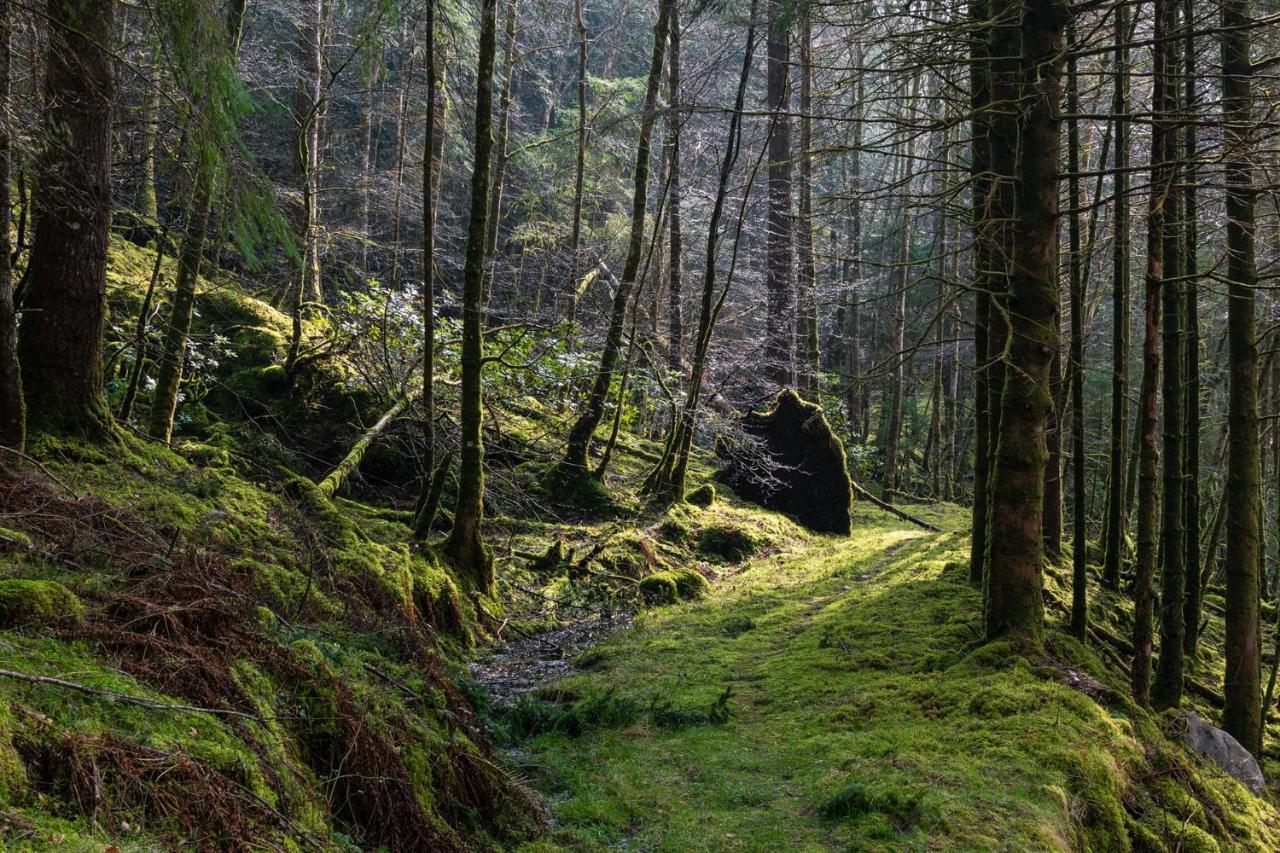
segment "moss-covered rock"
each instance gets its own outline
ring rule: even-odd
[[[684,600],[692,600],[704,597],[710,590],[710,585],[706,578],[698,571],[686,568],[673,570],[672,573],[679,597]]]
[[[718,558],[730,563],[738,563],[757,553],[761,547],[761,540],[750,531],[731,523],[717,523],[708,526],[700,533],[698,541],[698,550],[706,556]]]
[[[848,474],[844,448],[818,405],[803,400],[791,389],[779,393],[771,411],[750,413],[740,421],[742,436],[722,439],[716,447],[725,466],[715,475],[740,496],[766,507],[794,516],[800,523],[814,531],[847,534],[851,532],[852,483]]]
[[[716,493],[714,485],[710,483],[706,483],[685,494],[685,500],[690,504],[701,507],[708,507],[712,505],[716,498]]]
[[[59,582],[48,580],[5,579],[0,581],[0,628],[11,628],[23,624],[38,623],[52,618],[67,617],[78,618],[84,613],[84,607],[77,596]]]
[[[639,590],[646,603],[653,605],[671,604],[677,601],[679,596],[678,589],[674,575],[669,572],[659,572],[642,579],[639,584]]]

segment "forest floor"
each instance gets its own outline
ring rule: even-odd
[[[576,651],[574,637],[508,652],[496,666],[508,679],[523,659],[549,658],[554,662],[526,669],[528,693],[505,713],[508,726],[521,732],[509,756],[546,800],[554,827],[545,849],[710,850],[871,850],[1220,849],[1214,838],[1232,837],[1236,805],[1223,809],[1191,779],[1190,793],[1159,778],[1199,776],[1178,757],[1164,757],[1159,723],[1129,704],[1114,672],[1069,638],[1055,633],[1043,655],[1031,660],[1002,645],[981,645],[981,595],[966,581],[967,515],[955,507],[919,507],[918,512],[944,530],[931,534],[866,506],[857,510],[853,537],[812,536],[725,572],[704,599],[640,612],[633,627],[616,631],[587,652]],[[1241,849],[1267,849],[1275,812],[1241,810],[1254,827],[1233,839]],[[1214,781],[1243,797],[1235,783]]]

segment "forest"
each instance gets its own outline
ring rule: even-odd
[[[0,0],[0,836],[6,849],[282,851],[1272,851],[1280,844],[1280,285],[1280,5],[1253,0]]]

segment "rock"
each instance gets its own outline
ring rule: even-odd
[[[717,453],[726,463],[716,476],[743,498],[794,517],[798,522],[814,531],[845,534],[851,533],[852,484],[848,473],[843,445],[831,428],[819,406],[801,399],[793,389],[780,392],[770,412],[751,412],[739,421],[743,435],[722,439],[717,445]]]
[[[1193,712],[1187,712],[1179,716],[1186,726],[1182,736],[1187,744],[1199,755],[1217,765],[1252,791],[1255,795],[1260,794],[1265,785],[1265,779],[1257,760],[1235,738],[1225,731],[1212,725]]]
[[[77,619],[83,614],[84,608],[78,597],[59,582],[49,580],[7,579],[0,581],[0,628],[9,628],[59,617]]]
[[[706,483],[687,493],[685,499],[689,503],[693,505],[705,508],[710,506],[715,502],[716,495],[714,486],[710,483]]]

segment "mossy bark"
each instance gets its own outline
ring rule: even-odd
[[[0,122],[0,444],[21,452],[25,446],[26,416],[21,371],[17,353],[17,328],[10,254],[10,231],[9,224],[11,207],[10,192],[11,143],[8,121]],[[0,115],[8,116],[11,90],[11,42],[12,32],[10,0],[0,0]]]
[[[1041,585],[1043,488],[1047,454],[1045,442],[1052,404],[1049,385],[1049,366],[1058,347],[1057,225],[1060,137],[1058,111],[1064,54],[1063,36],[1069,13],[1062,0],[1028,0],[1024,2],[996,1],[992,6],[993,101],[1021,104],[1016,114],[1002,114],[995,122],[994,135],[1015,134],[1005,144],[1016,146],[1017,154],[994,157],[993,170],[998,180],[1005,176],[1015,181],[1016,203],[1012,263],[1007,301],[1010,334],[1003,357],[1007,359],[991,485],[991,529],[1001,534],[990,537],[985,620],[988,639],[1011,634],[1036,642],[1042,636],[1044,611]]]
[[[1255,298],[1258,276],[1255,254],[1255,192],[1253,169],[1253,102],[1249,1],[1225,0],[1221,5],[1221,36],[1223,108],[1227,225],[1228,332],[1229,343],[1228,458],[1226,493],[1226,635],[1223,727],[1254,755],[1260,755],[1263,744],[1263,724],[1260,691],[1260,591],[1262,551],[1258,411],[1258,359],[1256,335]]]
[[[1075,56],[1069,56],[1067,63],[1068,79],[1067,112],[1069,116],[1068,138],[1069,206],[1069,246],[1070,354],[1072,509],[1072,601],[1070,627],[1072,635],[1083,641],[1088,627],[1087,540],[1084,393],[1084,318],[1085,288],[1080,221],[1080,181],[1078,173],[1080,160],[1079,105],[1079,83]],[[1074,27],[1069,27],[1069,47],[1074,49],[1076,42]]]
[[[1181,275],[1182,242],[1180,236],[1176,116],[1178,101],[1174,80],[1179,71],[1176,56],[1177,7],[1174,0],[1155,0],[1155,35],[1153,155],[1161,158],[1163,181],[1152,186],[1163,206],[1160,233],[1163,267],[1159,284],[1162,316],[1162,399],[1163,403],[1162,448],[1160,651],[1152,694],[1153,705],[1158,709],[1178,707],[1182,700],[1184,659],[1184,603],[1186,584],[1184,557],[1183,494],[1183,363],[1182,318],[1184,306]]]
[[[612,310],[599,365],[586,402],[570,432],[565,455],[561,464],[563,476],[568,478],[586,476],[588,472],[588,451],[593,435],[601,420],[618,359],[629,298],[637,280],[643,247],[652,134],[656,118],[655,109],[668,37],[668,30],[673,0],[660,0],[653,42],[650,65],[635,159],[630,234],[628,249],[620,281],[614,295]]]
[[[971,163],[973,239],[974,299],[974,396],[975,442],[973,500],[969,581],[980,586],[984,581],[988,530],[990,408],[988,387],[989,331],[987,320],[990,309],[990,267],[988,210],[990,183],[990,64],[988,46],[984,33],[990,11],[988,0],[974,0],[968,5],[973,34],[970,43],[970,103],[972,115]]]
[[[1125,491],[1129,353],[1129,234],[1128,165],[1129,145],[1128,122],[1128,8],[1122,4],[1116,7],[1114,23],[1113,96],[1111,112],[1115,138],[1113,169],[1114,192],[1112,276],[1113,280],[1111,421],[1110,426],[1106,510],[1106,530],[1102,579],[1105,586],[1113,590],[1119,590],[1127,519],[1125,508]]]
[[[494,584],[492,557],[481,538],[484,487],[483,466],[482,407],[485,243],[492,148],[492,117],[493,83],[496,47],[496,0],[482,0],[481,8],[475,119],[475,154],[471,185],[471,202],[463,277],[463,321],[461,358],[459,491],[453,526],[444,550],[461,574],[482,593],[491,594]]]
[[[104,396],[102,350],[105,322],[106,260],[112,196],[111,165],[111,128],[116,89],[115,61],[110,51],[116,35],[116,3],[112,0],[48,0],[48,47],[44,85],[46,109],[43,121],[46,144],[38,159],[39,188],[34,197],[35,226],[18,348],[30,427],[34,430],[84,435],[98,440],[114,435],[113,421]]]

